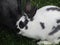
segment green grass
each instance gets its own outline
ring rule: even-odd
[[[17,37],[13,34],[12,34],[9,32],[5,30],[6,31],[3,30],[1,31],[0,32],[0,45],[36,45],[36,43],[31,39],[29,39],[25,37],[19,36],[21,37]]]
[[[5,30],[6,31],[3,30],[1,31],[0,32],[0,45],[38,45],[35,43],[36,42],[31,39],[29,39],[25,37],[19,36],[21,37],[17,37],[13,34],[12,34],[9,32]],[[44,45],[43,43],[42,45]]]
[[[50,5],[55,5],[60,7],[60,0],[31,0],[32,6],[34,6],[34,5],[38,7],[39,8],[43,6]]]
[[[0,45],[38,45],[31,39],[29,39],[25,37],[20,36],[19,38],[16,37],[12,34],[7,31],[3,30],[5,29],[0,29],[1,30],[3,31],[0,31]],[[32,6],[34,6],[34,5],[38,7],[39,8],[46,5],[56,5],[60,7],[60,0],[31,0]],[[60,45],[60,44],[59,43],[59,45]]]

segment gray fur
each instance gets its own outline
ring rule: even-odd
[[[47,11],[51,10],[55,11],[54,10],[60,11],[60,8],[55,7],[51,7],[46,9]]]
[[[57,25],[57,27],[55,27],[53,31],[49,33],[49,35],[53,35],[54,34],[60,30],[60,25]]]

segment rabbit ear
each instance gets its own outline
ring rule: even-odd
[[[26,12],[30,12],[31,8],[31,4],[30,0],[26,0],[26,4],[25,9]]]

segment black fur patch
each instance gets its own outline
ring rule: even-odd
[[[21,21],[20,20],[19,27],[22,28],[24,27],[24,23]]]
[[[60,25],[56,26],[58,27],[55,27],[53,31],[48,34],[51,35],[52,35],[60,30]]]
[[[56,21],[58,22],[56,23],[60,23],[60,19]]]
[[[24,22],[20,21],[19,26],[20,28],[24,28],[27,24],[28,22],[27,18]]]
[[[46,9],[47,11],[51,10],[55,10],[60,11],[60,8],[55,7],[51,7]]]
[[[44,23],[40,22],[40,24],[43,30],[45,27]]]
[[[57,38],[60,39],[60,37]]]

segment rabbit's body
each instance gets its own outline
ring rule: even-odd
[[[60,24],[56,22],[59,20],[60,20],[60,11],[59,10],[60,8],[56,6],[45,6],[37,10],[36,14],[34,16],[32,21],[31,21],[28,19],[27,18],[28,22],[24,28],[20,28],[19,25],[21,24],[19,24],[21,20],[24,24],[24,21],[22,20],[26,20],[25,19],[23,15],[17,22],[18,28],[22,31],[18,33],[20,34],[27,37],[37,39],[41,39],[43,41],[48,41],[55,44],[56,43],[58,43],[60,40],[59,41],[60,33],[60,28],[59,30],[60,26],[59,28]],[[26,28],[27,25],[27,30]],[[27,17],[28,17],[28,16],[27,15]],[[56,41],[57,41],[58,42],[56,42]],[[40,42],[39,41],[39,43],[40,43]]]

